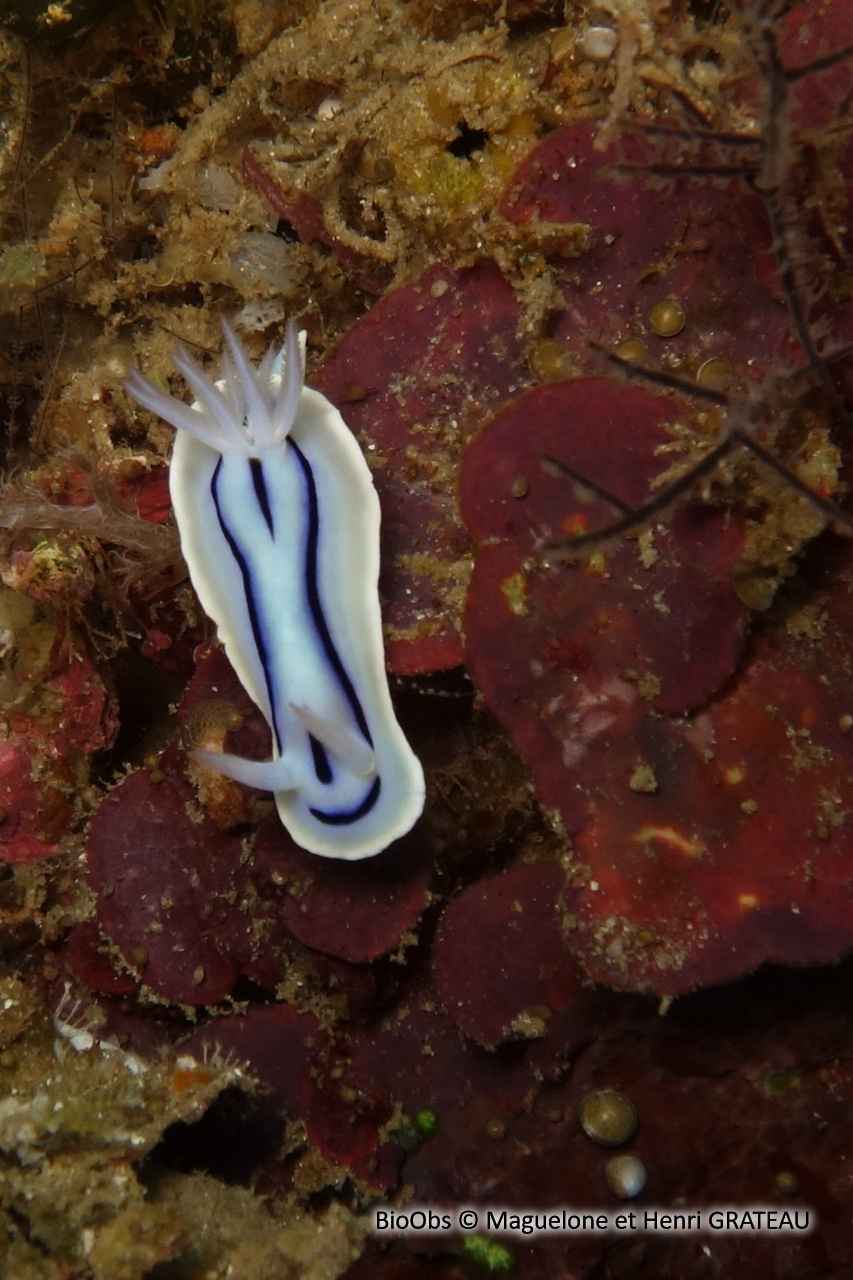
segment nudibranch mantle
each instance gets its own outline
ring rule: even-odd
[[[322,394],[303,385],[304,338],[290,322],[282,352],[269,351],[256,369],[226,323],[222,379],[212,383],[181,349],[173,359],[197,398],[191,407],[162,392],[136,371],[127,378],[126,388],[143,405],[177,428],[170,469],[171,498],[192,583],[244,688],[266,718],[272,732],[273,760],[264,762],[203,750],[193,757],[244,784],[273,791],[280,818],[296,842],[315,855],[353,860],[374,856],[411,829],[424,809],[424,774],[396,719],[386,678],[378,592],[380,507],[370,472],[356,440],[335,408]]]

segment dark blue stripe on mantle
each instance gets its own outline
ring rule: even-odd
[[[272,730],[279,755],[282,751],[281,739],[276,719],[275,709],[276,705],[268,653],[260,621],[248,564],[238,544],[227,525],[223,516],[218,493],[218,479],[223,460],[221,456],[213,472],[210,488],[220,527],[238,566],[242,577],[244,591],[252,632],[264,675],[272,722]]]
[[[329,825],[346,825],[357,821],[363,817],[372,810],[379,796],[381,785],[381,777],[376,777],[364,800],[354,810],[337,812],[327,812],[314,808],[309,807],[309,812],[322,823]]]
[[[308,500],[308,538],[306,552],[305,579],[306,594],[313,619],[326,656],[336,675],[343,691],[350,705],[358,727],[371,747],[373,743],[364,713],[349,676],[334,645],[323,610],[317,582],[317,559],[319,535],[319,515],[316,485],[310,463],[292,439],[287,442],[299,462],[306,483]]]
[[[327,753],[324,747],[313,735],[309,733],[309,741],[315,773],[317,780],[324,784],[332,782],[333,776]]]
[[[274,538],[274,527],[267,489],[261,461],[256,458],[250,458],[249,463],[254,490],[263,516],[271,536]]]
[[[310,462],[291,439],[286,446],[292,449],[301,469],[306,488],[307,508],[307,536],[304,584],[309,610],[325,655],[350,706],[358,727],[372,748],[373,742],[364,712],[353,685],[334,644],[322,606],[317,578],[320,519],[316,484]],[[213,473],[210,489],[220,527],[240,571],[252,633],[264,675],[272,722],[271,726],[279,756],[282,751],[282,741],[276,717],[276,694],[273,684],[273,674],[249,564],[224,517],[218,491],[219,475],[223,460],[220,456]],[[321,822],[340,825],[355,821],[371,810],[379,794],[381,781],[377,778],[363,802],[352,812],[332,813],[310,810]],[[261,513],[269,530],[273,535],[273,518],[262,464],[259,459],[248,459],[253,487]],[[333,782],[333,771],[326,751],[322,744],[309,734],[315,773],[321,784]]]

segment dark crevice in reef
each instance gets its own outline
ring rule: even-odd
[[[163,1170],[184,1173],[202,1172],[228,1184],[248,1185],[255,1170],[278,1155],[284,1132],[284,1122],[268,1098],[248,1096],[236,1088],[229,1088],[222,1093],[199,1120],[191,1124],[177,1122],[166,1129],[162,1139],[147,1157],[139,1171],[141,1180],[151,1187]]]
[[[464,120],[459,123],[457,136],[448,144],[446,149],[448,153],[458,158],[471,159],[474,154],[483,150],[489,139],[489,135],[487,131],[470,127]]]

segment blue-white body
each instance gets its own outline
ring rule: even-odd
[[[160,392],[137,373],[126,384],[139,401],[178,427],[169,474],[172,501],[192,582],[245,689],[262,712],[271,729],[273,760],[261,763],[215,752],[196,752],[197,758],[240,782],[273,791],[281,820],[298,844],[319,855],[356,860],[377,854],[410,829],[424,808],[424,774],[395,717],[386,678],[378,594],[380,510],[370,473],[358,444],[333,405],[319,393],[302,386],[302,353],[292,325],[283,351],[252,368],[228,327],[223,379],[214,386],[182,352],[175,361],[198,397],[192,408]]]

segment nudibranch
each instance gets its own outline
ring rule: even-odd
[[[273,792],[281,820],[299,846],[321,856],[355,860],[374,856],[411,829],[424,808],[424,774],[396,719],[386,677],[378,591],[380,506],[370,472],[359,445],[334,406],[322,394],[304,386],[304,338],[290,321],[281,352],[269,351],[257,368],[251,364],[232,329],[225,322],[221,380],[213,383],[180,348],[173,360],[197,399],[190,406],[162,392],[136,371],[127,378],[126,388],[141,404],[177,428],[170,468],[171,498],[192,583],[244,688],[265,717],[272,733],[272,760],[253,761],[225,753],[197,750],[193,758],[241,783]]]

